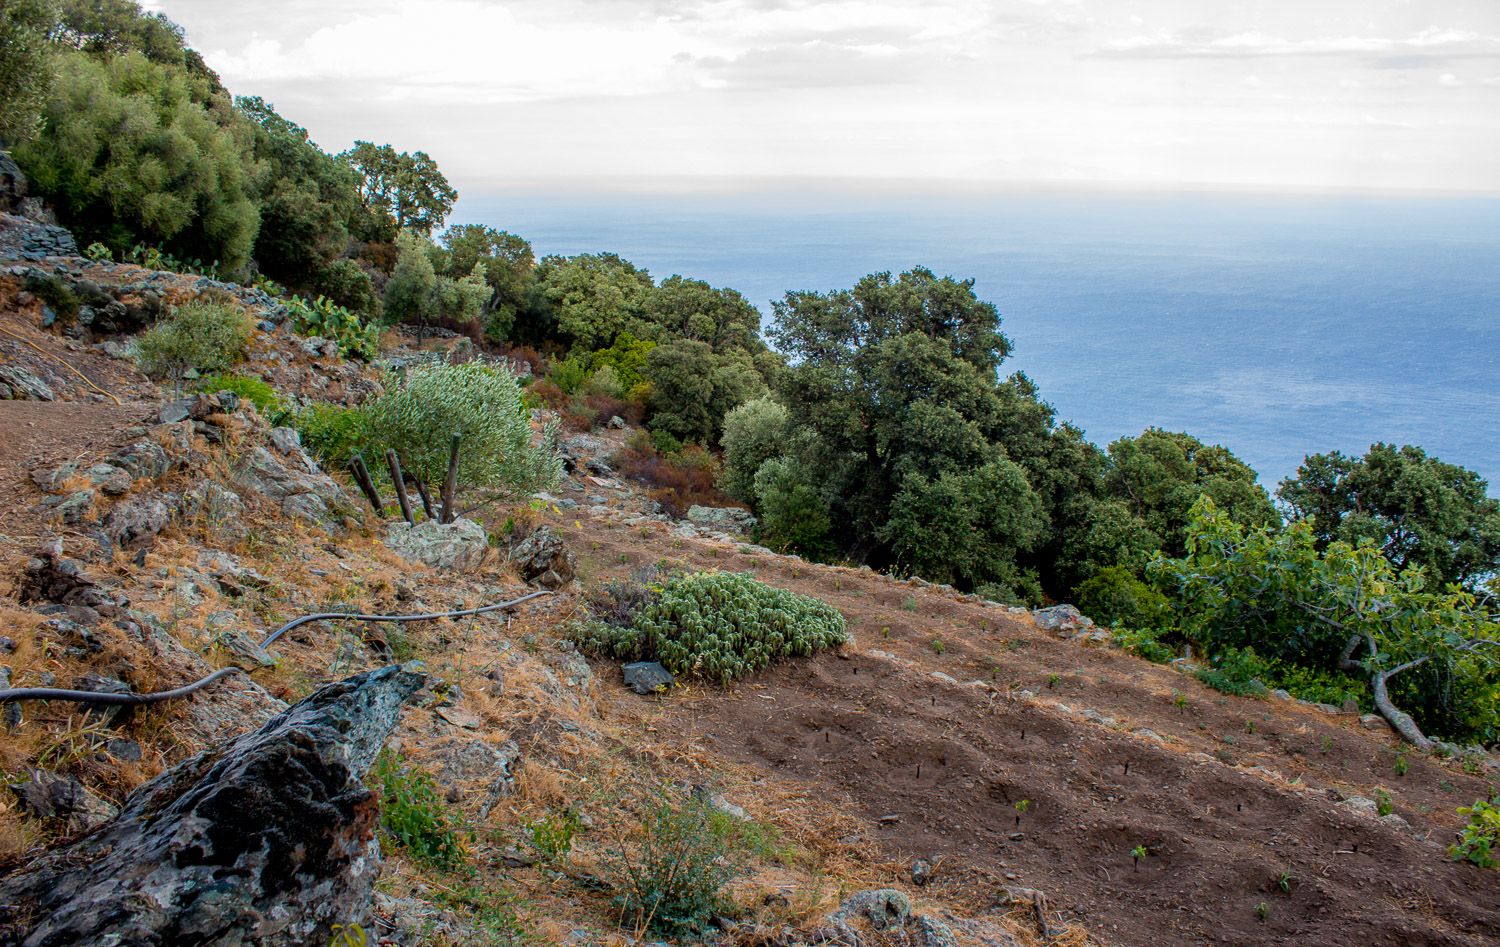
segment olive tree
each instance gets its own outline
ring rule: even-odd
[[[395,450],[406,470],[434,484],[446,475],[453,436],[461,439],[456,481],[459,487],[489,488],[502,497],[524,496],[553,485],[560,475],[561,461],[555,447],[556,429],[548,427],[534,445],[529,410],[523,402],[521,386],[509,371],[477,361],[458,365],[436,364],[410,368],[403,379],[391,378],[385,391],[364,406],[373,448]]]

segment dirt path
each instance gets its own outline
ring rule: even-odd
[[[1405,776],[1397,776],[1394,738],[1360,729],[1356,717],[1334,717],[1281,702],[1226,697],[1183,675],[1107,648],[1060,640],[1023,618],[874,575],[741,551],[734,546],[669,536],[660,526],[632,526],[570,511],[557,518],[593,579],[620,577],[667,554],[688,567],[750,571],[768,583],[825,599],[845,612],[857,643],[843,653],[783,666],[727,691],[705,690],[695,699],[644,700],[616,691],[607,710],[623,723],[650,726],[764,773],[803,782],[827,799],[841,801],[892,854],[942,861],[934,886],[982,911],[1005,883],[1042,889],[1061,919],[1082,921],[1102,941],[1121,944],[1475,945],[1500,943],[1500,877],[1447,860],[1444,850],[1458,822],[1453,809],[1491,792],[1480,778],[1412,756]],[[1337,801],[1347,795],[1370,796],[1382,786],[1410,828],[1386,825]],[[1136,868],[1129,853],[1139,844],[1150,853]]]
[[[153,413],[153,405],[127,403],[119,407],[109,403],[15,401],[0,401],[0,533],[19,541],[36,538],[41,532],[41,520],[33,508],[44,495],[33,486],[29,476],[31,470],[56,467],[65,463],[99,461],[128,440],[124,430],[143,423]]]

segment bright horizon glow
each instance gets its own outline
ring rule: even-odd
[[[175,19],[234,93],[261,95],[332,151],[362,139],[430,152],[462,194],[548,184],[618,189],[742,189],[767,183],[978,190],[1030,184],[1149,189],[1347,190],[1500,194],[1500,4],[1490,0],[991,0],[639,0],[326,0],[271,0],[254,6],[222,0],[158,0],[147,5]]]

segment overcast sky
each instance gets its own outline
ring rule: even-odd
[[[941,182],[1081,181],[1125,184],[1500,190],[1500,0],[656,0],[161,0],[148,5],[176,19],[234,93],[262,95],[332,151],[362,138],[430,152],[461,192],[540,179],[607,184],[646,178],[735,182],[772,178],[914,179]]]

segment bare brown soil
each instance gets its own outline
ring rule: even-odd
[[[603,713],[626,727],[649,728],[776,780],[803,784],[810,796],[840,803],[893,858],[926,858],[940,864],[928,893],[982,912],[1008,884],[1046,891],[1057,922],[1080,922],[1101,942],[1123,944],[1475,945],[1500,943],[1500,878],[1448,859],[1444,850],[1459,823],[1454,808],[1495,791],[1457,765],[1411,756],[1409,772],[1396,776],[1397,740],[1389,733],[1362,730],[1355,716],[1338,717],[1279,701],[1227,697],[1182,674],[1104,647],[1061,640],[1021,616],[866,572],[814,565],[713,542],[669,537],[663,528],[568,512],[557,523],[583,557],[586,579],[620,577],[663,556],[684,566],[749,571],[768,583],[821,598],[843,610],[857,642],[842,652],[781,666],[726,691],[695,687],[690,695],[643,699],[618,689],[604,702]],[[1342,805],[1344,795],[1371,796],[1379,786],[1411,828],[1387,825]],[[1137,867],[1129,853],[1140,844],[1149,852]]]

